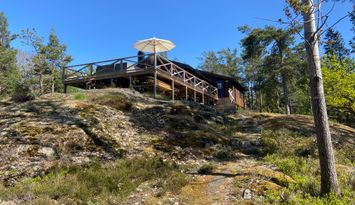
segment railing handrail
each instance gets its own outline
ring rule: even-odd
[[[168,64],[169,64],[181,70],[177,71],[179,72],[183,72],[185,78],[186,75],[186,74],[191,76],[190,77],[194,79],[194,83],[193,86],[197,88],[200,83],[202,86],[203,93],[207,88],[207,92],[213,95],[218,95],[218,89],[209,83],[204,80],[201,79],[182,68],[169,60],[162,56],[159,56],[163,59],[169,63],[157,66],[157,70],[158,69],[164,66],[164,67]],[[161,69],[159,69],[165,72],[167,72],[165,69],[165,71]],[[187,82],[186,78],[184,81],[185,82]],[[172,75],[172,77],[175,77],[175,75]],[[172,73],[173,72],[170,72],[170,76]]]
[[[230,87],[228,90],[230,101],[231,99],[231,103],[235,102],[235,99],[233,91]]]

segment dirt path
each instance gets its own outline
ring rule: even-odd
[[[241,176],[243,171],[253,167],[254,167],[259,163],[247,155],[244,158],[234,162],[218,163],[214,166],[214,170],[210,174],[202,175],[196,175],[193,182],[183,188],[181,195],[182,201],[187,204],[199,204],[203,205],[210,204],[218,205],[221,204],[225,205],[234,204],[241,201],[244,189],[237,186],[237,176]]]

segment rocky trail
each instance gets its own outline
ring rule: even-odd
[[[218,205],[223,204],[228,205],[240,203],[244,200],[252,200],[252,195],[251,190],[247,188],[243,189],[236,186],[237,181],[235,179],[236,176],[241,176],[243,171],[244,170],[258,164],[254,157],[254,156],[241,153],[240,151],[235,154],[237,160],[225,162],[216,162],[213,167],[210,173],[200,175],[196,175],[193,182],[187,186],[183,188],[182,194],[182,198],[187,200],[190,204],[202,204],[200,205],[209,204]],[[261,134],[260,131],[261,130],[256,121],[249,119],[243,121],[243,124],[239,124],[244,132],[237,134],[245,136],[253,132],[253,138],[259,138]],[[251,150],[256,148],[248,143],[247,149]]]

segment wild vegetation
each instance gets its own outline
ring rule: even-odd
[[[2,147],[0,156],[3,160],[0,167],[2,184],[0,191],[0,200],[17,204],[53,204],[57,203],[78,204],[129,204],[143,201],[147,204],[207,204],[211,203],[296,204],[328,203],[339,204],[352,203],[354,196],[354,129],[334,122],[331,123],[331,128],[340,184],[343,191],[343,198],[319,196],[320,175],[312,119],[305,115],[286,115],[263,113],[259,114],[245,111],[238,114],[226,115],[219,114],[212,108],[198,104],[181,102],[169,103],[157,101],[129,89],[106,89],[93,91],[82,91],[76,90],[71,94],[47,94],[29,102],[13,104],[2,101],[0,124],[3,128],[0,134]],[[250,190],[251,198],[244,198],[244,190]],[[212,195],[205,195],[216,190],[220,191]]]
[[[52,30],[46,41],[32,29],[25,29],[19,34],[9,33],[6,15],[0,12],[0,181],[0,204],[130,204],[138,202],[148,204],[229,204],[354,204],[355,192],[354,162],[355,108],[354,39],[346,45],[340,32],[332,28],[314,28],[316,7],[312,0],[286,0],[285,15],[291,22],[277,21],[286,27],[266,26],[262,28],[237,27],[244,37],[241,41],[241,51],[232,48],[203,52],[199,69],[231,76],[247,87],[246,102],[248,109],[257,112],[241,111],[232,115],[219,114],[214,108],[194,103],[183,102],[169,103],[150,98],[129,89],[109,89],[97,91],[85,91],[74,88],[69,89],[70,94],[62,94],[61,69],[73,60],[66,52],[67,48]],[[33,51],[29,56],[18,55],[22,52],[12,46],[16,39]],[[318,60],[318,42],[325,53]],[[348,15],[354,26],[355,8]],[[293,15],[304,17],[302,24],[294,20]],[[326,25],[324,18],[318,18],[318,25]],[[297,39],[303,27],[305,34],[301,40]],[[327,113],[332,120],[328,126]],[[323,72],[321,76],[308,74]],[[315,125],[311,117],[314,113]]]
[[[122,159],[110,164],[106,165],[97,161],[88,164],[84,166],[70,166],[64,167],[58,166],[51,169],[49,174],[24,180],[11,187],[0,186],[0,196],[2,200],[10,200],[16,198],[24,198],[34,204],[52,204],[54,198],[58,203],[71,204],[118,204],[126,198],[144,182],[149,181],[154,181],[155,186],[159,188],[159,194],[163,195],[166,192],[170,192],[181,189],[187,182],[187,177],[182,174],[176,166],[170,165],[157,158],[148,159],[141,157],[135,157],[130,159]]]

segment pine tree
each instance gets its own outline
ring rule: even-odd
[[[14,90],[16,85],[21,77],[16,64],[16,50],[11,47],[10,42],[15,39],[16,35],[11,35],[8,29],[8,23],[5,14],[1,12],[0,15],[0,94],[2,96],[11,94]]]
[[[351,31],[352,30],[354,35],[352,39],[351,41],[350,39],[350,45],[352,50],[350,51],[353,53],[355,53],[355,6],[353,6],[353,9],[351,13],[350,14],[350,20],[352,23],[352,27]]]
[[[326,33],[325,36],[325,43],[324,47],[325,51],[325,54],[329,56],[335,56],[340,60],[342,60],[349,55],[350,51],[345,47],[345,44],[342,36],[339,31],[335,31],[331,28],[329,28]]]
[[[57,79],[58,81],[58,76],[60,76],[60,72],[61,68],[68,64],[72,60],[71,56],[70,56],[65,53],[67,48],[66,45],[60,43],[59,39],[56,34],[52,30],[49,36],[49,41],[46,47],[44,48],[45,50],[46,59],[48,63],[51,77],[51,92],[54,93],[55,91],[55,86]]]
[[[217,52],[211,51],[207,51],[202,53],[202,57],[199,58],[199,59],[201,62],[199,66],[198,65],[199,69],[210,72],[215,72],[219,70],[220,70],[221,66],[222,66],[219,61],[219,59],[216,53]]]
[[[268,55],[272,55],[274,62],[278,63],[274,70],[270,70],[270,73],[278,72],[280,76],[284,103],[285,109],[285,113],[288,114],[291,112],[289,98],[289,90],[288,86],[290,77],[289,72],[290,74],[290,67],[286,66],[286,57],[290,55],[291,47],[294,43],[294,29],[290,29],[286,30],[276,28],[268,25],[265,29],[255,28],[257,29],[245,29],[245,27],[238,29],[248,34],[242,41],[242,47],[244,48],[243,55],[243,59],[248,61],[250,60],[255,61],[255,59],[262,59]],[[258,65],[254,65],[253,69],[257,69]],[[262,63],[261,61],[258,63]]]

